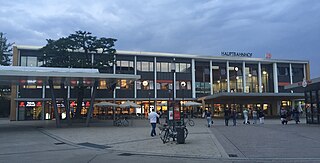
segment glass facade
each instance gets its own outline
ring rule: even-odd
[[[173,99],[183,103],[187,101],[193,101],[200,97],[215,94],[228,92],[229,87],[231,93],[259,93],[259,62],[261,62],[261,84],[262,92],[274,93],[274,76],[273,63],[260,61],[233,60],[209,59],[194,59],[196,62],[191,62],[192,58],[176,57],[149,56],[122,54],[117,54],[117,60],[115,65],[107,70],[106,73],[127,74],[136,74],[141,76],[141,79],[137,81],[123,80],[118,80],[114,83],[116,93],[107,90],[111,87],[112,83],[107,83],[107,81],[99,81],[98,90],[99,100],[119,103],[124,102],[123,98],[137,102],[141,107],[136,109],[133,108],[120,110],[115,110],[116,114],[141,114],[145,115],[151,107],[155,107],[159,112],[160,108],[164,111]],[[22,81],[19,90],[18,98],[50,98],[50,91],[47,86],[43,88],[43,81],[33,81]],[[36,102],[36,107],[33,108],[20,106],[18,110],[24,116],[24,120],[29,119],[54,119],[52,103],[45,101],[41,101],[41,106]],[[25,52],[21,49],[19,66],[25,66],[36,67],[44,64],[37,59],[42,55],[37,51],[31,51]],[[283,87],[290,82],[290,63],[277,63],[278,84],[279,92],[284,92]],[[304,76],[304,64],[292,63],[292,78],[293,82],[301,81]],[[71,81],[70,92],[70,106],[72,111],[76,108],[74,105],[77,94],[76,87],[80,81]],[[108,118],[114,111],[110,108],[99,108],[95,107],[94,113],[94,117],[99,118]],[[252,107],[261,108],[265,109],[267,115],[270,104],[264,103],[251,103]],[[314,113],[317,109],[319,103],[315,101],[310,102],[310,113]],[[60,91],[61,85],[55,83],[54,87],[58,92],[60,99],[64,93]],[[84,98],[90,98],[91,90],[89,86],[85,91],[86,92]],[[215,104],[213,107],[220,110],[227,104]],[[104,56],[93,56],[93,62],[98,62]],[[61,103],[59,113],[62,114],[66,111]],[[86,115],[86,102],[81,114]],[[234,107],[240,109],[244,107],[239,104],[234,104]],[[172,65],[175,65],[174,74],[172,71]],[[318,97],[317,91],[312,94]],[[200,114],[202,109],[196,109]],[[92,63],[91,58],[87,61]],[[30,94],[30,90],[35,93]],[[221,114],[217,109],[217,114]],[[81,58],[86,59],[83,55]],[[229,66],[226,65],[228,60]],[[312,116],[313,121],[316,119]],[[194,67],[194,72],[191,68]],[[314,101],[314,98],[309,99]],[[162,106],[155,105],[161,104]]]
[[[225,92],[227,92],[227,75],[226,64],[224,63],[213,63],[212,67],[212,71],[213,81],[212,88],[214,93]]]

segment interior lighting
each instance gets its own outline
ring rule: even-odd
[[[238,67],[235,67],[234,70],[237,71],[239,70]]]

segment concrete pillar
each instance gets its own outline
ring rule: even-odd
[[[227,80],[227,92],[230,92],[230,81],[229,68],[229,61],[227,61],[226,64]]]
[[[274,93],[278,93],[278,78],[277,67],[277,63],[273,63],[273,72],[274,86]]]
[[[192,59],[191,67],[192,79],[192,98],[196,98],[196,94],[195,83],[195,59]]]
[[[157,57],[154,57],[154,67],[153,65],[154,69],[154,96],[152,97],[157,98],[157,66],[156,65],[157,61]]]
[[[258,77],[259,89],[259,93],[262,93],[262,75],[261,66],[261,62],[258,62]]]
[[[134,56],[134,75],[137,75],[137,56]],[[137,82],[135,79],[134,84],[134,98],[137,98]]]
[[[243,83],[242,81],[243,85],[243,92],[246,93],[247,92],[246,89],[246,74],[245,67],[245,63],[243,60],[242,64],[243,78]]]
[[[209,65],[210,69],[210,73],[209,71],[210,75],[210,90],[211,94],[210,92],[211,96],[213,93],[213,81],[212,68],[212,60],[210,60],[210,67]]]

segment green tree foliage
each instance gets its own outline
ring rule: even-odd
[[[57,40],[47,39],[47,45],[41,49],[44,55],[44,56],[39,58],[40,61],[45,61],[43,66],[48,67],[59,67],[82,68],[98,68],[98,69],[112,66],[115,62],[114,57],[116,51],[114,47],[114,43],[118,40],[111,38],[107,38],[103,37],[99,38],[93,35],[89,32],[83,31],[76,31],[75,34],[71,34],[67,37],[63,37]],[[94,62],[92,62],[91,57],[93,53],[95,57]]]
[[[12,47],[13,43],[9,43],[7,42],[7,38],[4,36],[5,34],[1,32],[0,33],[0,65],[9,66],[11,63],[11,61],[9,57],[12,56],[11,50],[12,52]]]
[[[93,35],[89,32],[83,31],[77,31],[73,34],[71,34],[67,37],[62,37],[57,40],[47,39],[47,45],[42,48],[43,57],[40,57],[39,60],[44,62],[43,66],[48,67],[58,67],[81,68],[96,68],[100,70],[107,69],[112,66],[115,62],[114,56],[116,52],[114,44],[118,40],[111,38],[107,38],[103,37],[99,38]],[[85,87],[80,80],[78,87],[76,87],[77,93],[77,107],[75,115],[75,118],[80,118],[81,116],[80,112],[81,112],[84,93]],[[92,61],[92,54],[94,54],[94,61]]]

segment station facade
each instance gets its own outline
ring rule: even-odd
[[[251,108],[264,109],[266,116],[277,116],[280,107],[294,107],[296,104],[295,100],[301,99],[299,91],[287,90],[284,86],[310,78],[309,62],[302,60],[283,60],[234,56],[207,56],[183,54],[125,51],[117,51],[115,56],[117,64],[103,73],[140,75],[141,79],[136,81],[130,80],[117,80],[115,84],[115,89],[113,90],[108,87],[109,83],[101,81],[98,85],[96,94],[95,103],[106,101],[120,104],[128,100],[133,101],[142,107],[135,108],[115,108],[115,114],[128,115],[140,117],[146,116],[150,109],[155,107],[157,111],[166,112],[169,105],[174,101],[180,104],[182,110],[186,112],[192,112],[192,116],[199,117],[204,110],[211,109],[215,116],[222,116],[224,107],[229,107],[236,108],[240,114],[243,108]],[[53,109],[48,86],[41,82],[36,80],[21,80],[19,86],[12,86],[11,113],[11,120],[47,120],[54,119]],[[41,47],[25,46],[14,46],[13,57],[13,66],[39,67],[46,61],[39,61],[39,57],[43,56],[40,50]],[[70,86],[64,86],[67,90],[67,98],[70,108],[71,114],[75,113],[78,90],[75,88],[79,81],[74,80]],[[107,119],[111,118],[114,111],[112,107],[95,107],[93,113],[93,118],[102,119]],[[65,119],[65,109],[61,85],[53,85],[57,93],[57,101],[58,109],[62,119]],[[81,113],[85,118],[90,102],[90,98],[91,90],[89,85],[84,92],[84,100],[82,107]],[[197,101],[202,103],[203,107],[184,107],[184,103],[188,101]],[[223,99],[209,99],[212,101],[206,101],[204,97],[208,97],[221,94],[225,95]],[[239,95],[243,96],[240,101],[233,95]],[[94,61],[95,55],[91,54],[91,61]],[[268,94],[269,98],[263,99],[264,94]],[[246,95],[251,96],[246,101]],[[83,81],[84,86],[87,84]]]

